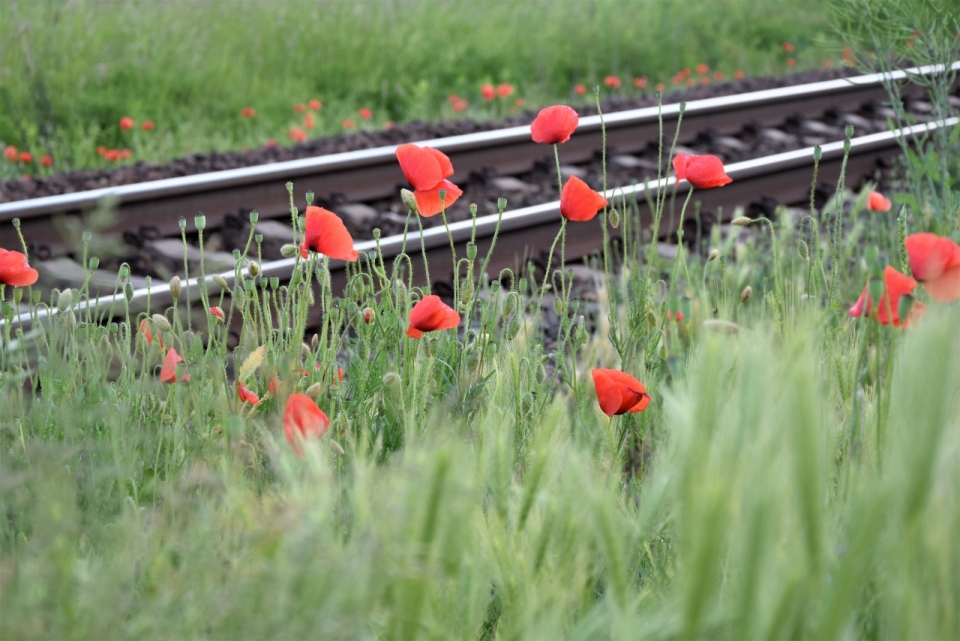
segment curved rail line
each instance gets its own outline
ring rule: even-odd
[[[722,188],[698,192],[697,198],[705,209],[723,207],[728,219],[735,207],[753,201],[760,194],[775,194],[782,203],[804,202],[808,197],[813,165],[813,147],[727,165],[725,169],[734,182]],[[515,266],[520,259],[530,254],[529,249],[542,247],[544,238],[552,239],[560,227],[559,201],[506,212],[502,216],[496,250],[487,269],[493,275],[503,268]],[[852,138],[847,165],[848,182],[855,176],[861,176],[874,171],[878,160],[888,158],[898,147],[902,137],[920,136],[940,128],[958,126],[960,118],[952,118],[942,122],[921,124],[898,130]],[[676,186],[678,197],[690,189],[689,183],[670,177],[652,183],[608,190],[605,195],[609,198],[634,195],[640,208],[641,225],[649,227],[652,218],[644,196],[660,187],[669,188]],[[576,260],[597,250],[603,235],[598,218],[589,223],[577,223],[576,233],[569,234],[566,252],[568,260]],[[449,240],[443,227],[424,229],[423,242],[435,274],[452,273]],[[131,313],[145,312],[148,298],[152,309],[162,309],[173,303],[168,283],[134,291],[130,304]],[[843,141],[821,146],[820,176],[838,175],[843,157]],[[493,237],[497,222],[497,214],[476,219],[476,241],[479,255],[484,255]],[[292,258],[261,264],[261,277],[278,277],[285,282],[292,274],[298,259]],[[473,232],[473,220],[450,224],[450,230],[461,256]],[[386,260],[399,254],[404,241],[402,234],[379,239],[379,250]],[[181,300],[189,290],[191,299],[198,298],[201,283],[211,294],[219,292],[211,274],[203,278],[190,279]],[[35,319],[24,313],[12,321],[26,330],[35,322],[46,322],[57,313],[56,309],[38,309]],[[115,309],[122,307],[120,296],[105,296],[89,301],[88,305],[103,310],[116,303]],[[343,262],[333,261],[330,266],[335,288],[346,284]],[[420,233],[412,230],[405,241],[411,255],[419,253]],[[365,241],[354,244],[359,252],[377,251],[377,241]],[[232,289],[234,285],[234,271],[220,273]],[[672,233],[673,229],[663,228],[660,233]]]
[[[64,250],[51,235],[49,218],[62,215],[75,216],[98,207],[104,199],[113,199],[118,217],[110,232],[134,231],[145,225],[155,227],[163,236],[179,235],[178,218],[204,212],[209,230],[221,226],[226,215],[242,208],[256,209],[264,219],[289,215],[286,181],[296,180],[299,194],[310,190],[317,194],[342,193],[349,201],[366,201],[393,195],[404,181],[394,156],[396,145],[317,157],[0,204],[0,230],[15,217],[20,219],[24,236],[34,239],[43,238],[54,253]],[[779,124],[786,114],[853,109],[870,100],[883,101],[888,97],[883,84],[941,71],[943,67],[919,67],[886,74],[875,74],[686,102],[679,143],[689,142],[708,129],[721,134],[734,133],[750,122],[763,126]],[[681,103],[581,118],[576,134],[563,147],[565,163],[587,162],[602,145],[602,127],[606,129],[607,145],[621,153],[634,153],[659,139],[661,118],[666,135],[671,136],[681,112]],[[458,168],[454,180],[485,167],[495,167],[501,174],[521,173],[549,154],[529,139],[529,125],[419,142],[444,151]],[[8,232],[0,235],[0,247],[16,249],[17,240]],[[922,89],[906,88],[905,95]],[[951,68],[960,69],[960,61]]]

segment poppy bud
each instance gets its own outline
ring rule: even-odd
[[[68,328],[72,330],[76,329],[77,325],[77,321],[74,312],[71,310],[66,313],[65,319],[65,323]]]
[[[212,278],[213,282],[222,290],[226,290],[228,287],[226,280],[222,276],[218,274],[214,274]]]
[[[512,340],[516,337],[520,330],[521,326],[521,322],[519,316],[513,316],[510,321],[507,327],[507,330],[505,335],[507,340]]]
[[[849,124],[845,126],[845,134],[847,138],[852,138],[854,133],[854,129],[853,125]]]
[[[409,190],[405,189],[401,189],[401,197],[404,203],[410,211],[414,212],[418,211],[417,201],[413,193]]]
[[[809,248],[806,242],[801,239],[798,243],[798,253],[803,260],[808,261],[809,259]]]
[[[720,253],[718,249],[714,248],[715,249],[711,249],[708,255],[708,262],[712,262],[712,261],[717,259],[720,255]]]
[[[213,305],[210,309],[210,314],[216,319],[219,324],[223,324],[225,321],[225,316],[223,310],[219,307]]]
[[[744,216],[740,216],[732,220],[731,224],[735,226],[745,227],[751,225],[754,221],[748,217]]]
[[[748,285],[741,291],[740,299],[741,303],[745,303],[752,295],[752,287]]]
[[[467,245],[467,256],[468,260],[473,261],[476,259],[477,253],[477,247],[475,243],[471,241]]]
[[[183,231],[185,230],[186,226],[186,222],[185,218],[181,216],[178,221],[179,228]]]
[[[369,325],[374,323],[375,319],[375,312],[370,308],[368,307],[363,310],[362,315],[363,320],[365,324]]]
[[[181,295],[182,288],[181,281],[179,277],[175,275],[171,280],[169,284],[169,289],[172,296],[176,299]]]
[[[109,338],[107,334],[105,334],[101,336],[100,343],[102,348],[106,350],[110,348],[110,342]]]
[[[94,272],[99,266],[100,260],[96,257],[91,257],[88,262],[89,269]]]
[[[281,247],[280,253],[284,258],[288,258],[293,257],[297,253],[298,249],[297,245],[293,244],[286,244]]]
[[[524,415],[528,414],[533,408],[534,400],[533,395],[529,392],[527,392],[522,395],[520,405],[521,414]]]
[[[118,271],[118,278],[122,280],[126,280],[129,276],[130,272],[130,266],[126,263],[122,263]]]
[[[819,162],[821,160],[822,154],[822,149],[819,145],[814,148],[813,156],[815,161],[815,162]]]
[[[234,249],[232,252],[233,259],[238,262],[239,261],[241,257],[241,253],[239,249]]]
[[[319,335],[316,333],[314,333],[311,339],[311,346],[312,348],[316,348],[318,346],[319,342]]]
[[[401,382],[401,377],[396,373],[391,371],[383,375],[382,381],[383,385],[388,388],[396,388],[400,386]]]
[[[269,280],[269,284],[271,289],[275,291],[279,288],[279,284],[280,282],[279,277],[270,277]]]
[[[469,346],[465,351],[464,356],[464,360],[466,367],[470,370],[476,370],[480,364],[481,360],[480,352],[473,346]]]
[[[615,229],[619,227],[620,219],[619,213],[614,208],[610,213],[609,217],[610,225]]]
[[[254,277],[260,274],[260,268],[259,264],[255,261],[250,261],[248,265],[248,271],[249,275]]]
[[[69,309],[72,304],[72,291],[69,289],[65,289],[59,296],[57,301],[57,305],[58,309],[62,310]]]
[[[86,245],[90,243],[92,239],[92,231],[88,229],[89,230],[85,230],[82,234],[82,239],[84,244]]]
[[[851,143],[849,139],[845,140],[844,140],[843,144],[844,152],[848,154],[849,154],[851,147]]]
[[[243,308],[245,304],[245,295],[241,287],[236,287],[233,292],[232,296],[235,302],[238,307]]]
[[[255,242],[258,246],[262,244],[263,240],[263,235],[259,233],[257,233],[254,237]]]
[[[128,282],[124,286],[124,297],[128,303],[132,301],[134,294],[134,288],[132,283]]]
[[[171,326],[168,320],[163,315],[159,314],[155,314],[151,317],[153,322],[159,329],[164,330],[170,330]]]
[[[20,229],[20,219],[15,217],[12,221],[13,227],[18,230]]]
[[[521,278],[518,283],[518,292],[524,292],[527,288],[527,286],[528,282],[526,278]]]
[[[508,316],[512,314],[515,310],[517,306],[519,297],[515,292],[511,292],[507,297],[504,304],[503,312],[504,316]]]
[[[559,315],[563,314],[564,308],[563,302],[559,296],[558,296],[554,298],[554,311]]]
[[[538,384],[542,384],[546,378],[547,375],[545,367],[541,363],[536,369],[534,375],[535,380]]]
[[[250,293],[254,293],[255,283],[253,280],[246,280],[242,282],[242,286],[245,292]]]
[[[323,387],[321,383],[317,382],[308,387],[305,393],[312,399],[316,401],[321,396]]]

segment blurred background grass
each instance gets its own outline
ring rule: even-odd
[[[39,155],[53,153],[59,168],[98,165],[97,145],[133,148],[136,160],[165,160],[185,153],[263,145],[271,137],[284,144],[288,128],[303,122],[291,107],[315,97],[324,103],[312,137],[340,131],[345,117],[367,126],[381,128],[385,122],[453,117],[449,96],[454,92],[472,103],[463,116],[483,119],[503,115],[524,97],[527,108],[551,101],[572,100],[574,84],[598,85],[608,73],[622,77],[624,93],[633,92],[632,79],[641,75],[670,86],[673,73],[703,63],[724,73],[773,74],[785,72],[788,55],[797,59],[797,68],[814,67],[837,52],[830,42],[826,0],[495,0],[472,2],[449,0],[206,0],[200,3],[188,0],[9,0],[0,4],[0,140]],[[478,91],[484,82],[514,84],[516,94],[487,106]],[[156,131],[120,133],[116,124],[124,115],[157,122]],[[365,123],[356,115],[360,106],[372,109],[374,118]],[[253,121],[240,118],[239,111],[250,105],[258,111]],[[781,48],[785,41],[797,47],[790,55]]]

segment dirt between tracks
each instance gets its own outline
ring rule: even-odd
[[[531,123],[537,111],[528,111],[505,119],[485,121],[455,120],[432,123],[416,121],[396,126],[390,130],[364,131],[311,140],[290,146],[263,147],[247,151],[217,152],[190,155],[161,165],[142,162],[110,169],[78,170],[42,177],[21,178],[0,182],[0,203],[164,179],[299,159],[491,130]],[[784,76],[751,78],[709,84],[681,90],[668,89],[664,97],[665,104],[696,100],[853,76],[861,73],[851,69],[829,69],[795,73]],[[603,101],[602,106],[606,113],[656,105],[653,92],[637,97],[614,97]],[[581,115],[594,115],[596,107],[587,105],[576,108]]]

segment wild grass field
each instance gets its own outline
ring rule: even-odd
[[[474,245],[458,255],[450,307],[432,295],[418,245],[388,263],[376,252],[357,255],[343,223],[321,208],[292,209],[294,273],[289,283],[262,277],[254,228],[234,271],[235,287],[215,278],[209,290],[171,280],[175,305],[130,311],[127,266],[117,274],[117,295],[110,306],[88,307],[89,288],[40,293],[27,251],[0,254],[0,638],[11,639],[227,638],[232,639],[633,639],[752,638],[957,639],[960,624],[960,125],[912,142],[882,190],[820,171],[811,156],[811,184],[833,181],[837,192],[822,206],[780,208],[772,219],[742,217],[667,260],[655,244],[665,216],[692,216],[701,190],[723,188],[728,178],[718,158],[674,155],[667,131],[662,166],[695,187],[686,203],[662,189],[653,198],[654,221],[641,221],[630,198],[606,199],[572,177],[565,183],[556,253],[580,225],[602,225],[604,244],[586,262],[593,281],[575,290],[570,274],[525,265],[515,273],[490,274]],[[405,195],[411,228],[459,196],[440,154],[405,146],[397,158],[413,190]],[[576,124],[562,108],[540,115],[531,135],[564,156],[563,138]],[[919,46],[941,35],[949,47],[928,52],[952,56],[954,26],[931,17]],[[342,293],[331,286],[329,260],[346,260],[350,278]],[[891,21],[850,0],[865,30]],[[930,78],[935,100],[955,78],[941,73]],[[15,317],[19,304],[29,310],[30,327]],[[548,318],[557,340],[542,335]],[[204,217],[184,224],[202,231]]]
[[[763,0],[490,0],[478,3],[449,0],[206,0],[119,0],[11,1],[0,4],[0,141],[32,154],[30,163],[0,159],[0,176],[114,165],[119,162],[162,161],[190,153],[263,146],[269,139],[288,145],[293,127],[310,138],[419,119],[432,120],[457,117],[487,119],[556,102],[590,100],[573,93],[577,84],[602,86],[606,95],[640,94],[633,79],[647,78],[646,93],[660,83],[673,88],[672,77],[685,68],[694,76],[681,82],[716,81],[715,73],[780,74],[792,58],[797,69],[819,67],[825,58],[839,64],[839,49],[831,38],[825,0]],[[485,84],[512,86],[512,94],[486,101],[480,89]],[[98,156],[97,147],[131,151],[130,158]],[[135,128],[121,132],[121,117],[132,118]],[[622,83],[616,90],[603,84],[611,74]],[[38,163],[45,154],[52,158],[51,168]],[[146,120],[155,124],[151,132],[140,129]],[[253,118],[240,115],[246,107],[256,111]],[[308,109],[310,99],[322,103],[318,110]],[[695,72],[700,63],[710,68],[704,75]],[[370,110],[369,120],[358,114],[363,107]]]

